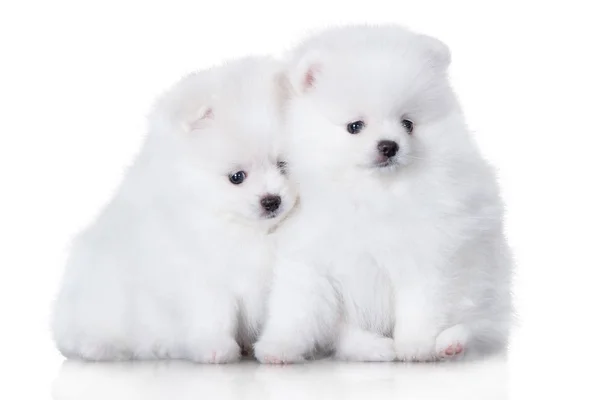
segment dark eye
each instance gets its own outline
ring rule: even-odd
[[[406,130],[410,135],[413,131],[414,126],[413,122],[407,119],[403,119],[401,123],[402,123],[402,125]]]
[[[351,134],[356,134],[358,133],[364,128],[365,124],[364,122],[359,120],[360,121],[355,121],[348,124],[347,127],[347,131]]]
[[[281,173],[285,175],[287,172],[287,162],[283,161],[278,161],[277,164],[277,166]]]
[[[232,184],[237,185],[241,184],[244,181],[246,177],[246,173],[243,171],[239,171],[229,175],[229,179]]]

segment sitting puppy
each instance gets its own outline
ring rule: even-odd
[[[447,73],[450,57],[447,46],[435,39],[392,26],[378,27],[354,27],[336,28],[311,38],[292,53],[288,74],[291,96],[287,109],[290,177],[297,182],[303,201],[278,233],[281,237],[265,329],[254,351],[260,362],[282,363],[302,361],[317,349],[332,349],[338,359],[364,361],[425,361],[450,358],[468,351],[492,351],[505,347],[511,319],[511,257],[503,233],[503,207],[492,168],[482,158],[466,127],[461,110],[448,82]]]
[[[224,363],[239,360],[241,347],[251,348],[264,316],[266,286],[269,282],[272,249],[269,234],[295,204],[296,196],[285,175],[283,155],[277,144],[280,131],[280,66],[270,58],[248,58],[186,77],[160,99],[151,115],[149,134],[140,153],[111,202],[92,225],[75,240],[54,312],[53,331],[58,348],[65,356],[93,360],[176,358],[203,363]]]

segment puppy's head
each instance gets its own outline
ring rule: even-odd
[[[447,118],[459,111],[446,78],[446,71],[451,59],[447,47],[436,39],[412,33],[398,27],[384,27],[353,27],[332,29],[310,39],[297,49],[290,58],[287,75],[292,93],[288,112],[293,148],[300,153],[297,162],[301,166],[305,164],[303,158],[310,154],[310,168],[317,166],[323,170],[334,171],[336,175],[347,175],[362,171],[379,174],[396,172],[422,158],[435,157],[435,151],[429,152],[428,147],[437,140],[444,125],[448,129]]]
[[[162,121],[168,125],[167,134],[173,138],[174,167],[177,171],[176,175],[190,192],[190,199],[224,217],[247,225],[254,224],[268,228],[280,221],[295,204],[296,194],[287,177],[287,162],[280,145],[281,127],[279,65],[268,58],[248,58],[184,78],[158,107],[167,118]]]

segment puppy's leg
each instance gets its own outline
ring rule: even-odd
[[[367,361],[376,362],[393,361],[396,357],[393,339],[381,336],[375,333],[360,329],[359,327],[344,324],[341,328],[339,337],[336,346],[335,358],[339,360],[348,361]]]
[[[453,292],[454,304],[450,311],[451,316],[445,326],[445,330],[440,333],[436,339],[436,355],[441,359],[475,358],[505,350],[510,329],[513,322],[513,312],[510,289],[512,273],[512,261],[510,253],[502,234],[491,232],[489,237],[479,236],[472,242],[465,244],[454,260],[454,279],[448,282],[448,291]]]
[[[237,309],[233,295],[220,293],[216,291],[204,292],[206,293],[195,303],[196,307],[188,305],[190,312],[187,338],[183,348],[183,353],[180,358],[185,358],[200,363],[210,363],[215,364],[237,362],[241,356],[241,350],[235,339],[235,335],[237,327]]]
[[[396,289],[395,298],[395,313],[396,319],[394,329],[394,340],[397,356],[400,361],[435,361],[437,357],[435,345],[436,339],[442,328],[445,317],[445,310],[437,297],[439,289],[423,280],[419,285],[415,280]]]
[[[369,254],[363,254],[352,261],[348,260],[345,266],[331,273],[335,276],[336,289],[342,300],[343,318],[336,341],[334,357],[339,360],[350,361],[371,361],[375,362],[392,361],[396,358],[393,339],[391,337],[394,319],[393,310],[393,290],[388,273],[379,267],[374,259]]]
[[[338,302],[333,287],[325,275],[321,274],[313,268],[300,263],[282,262],[277,267],[268,304],[268,316],[263,333],[254,347],[255,356],[261,363],[293,363],[305,361],[305,357],[311,353],[318,346],[326,346],[332,341],[338,318]]]
[[[136,358],[135,349],[133,345],[134,341],[124,328],[131,326],[131,321],[126,320],[127,310],[126,303],[121,293],[117,291],[113,296],[105,296],[101,289],[102,285],[95,287],[87,287],[82,285],[74,289],[62,290],[55,304],[52,319],[52,331],[54,340],[58,349],[65,357],[93,361],[121,361]]]

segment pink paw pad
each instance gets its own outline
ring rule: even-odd
[[[285,364],[285,362],[280,359],[276,357],[270,356],[265,356],[264,359],[265,363],[270,364]]]
[[[444,358],[448,357],[452,357],[461,354],[464,350],[464,349],[461,343],[455,343],[448,346],[442,353],[441,351],[440,357]]]

